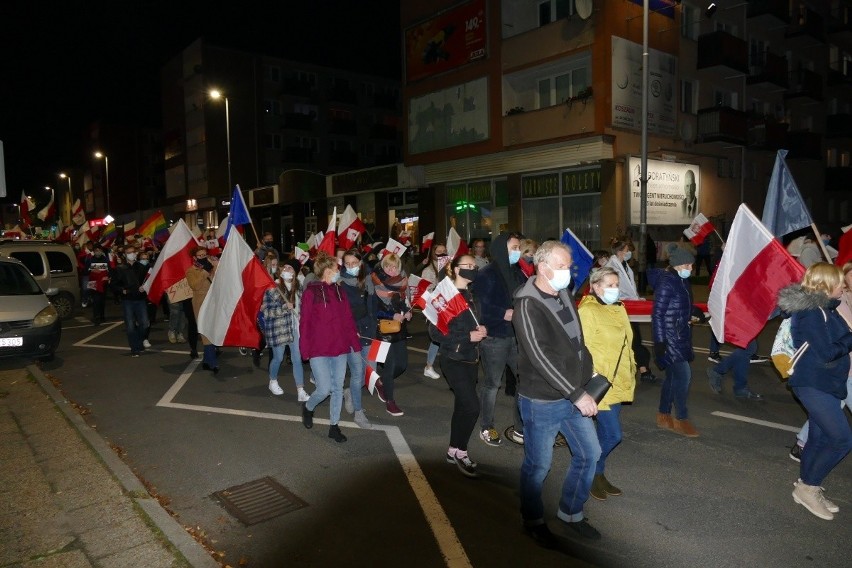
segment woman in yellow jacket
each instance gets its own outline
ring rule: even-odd
[[[634,397],[636,365],[631,345],[633,334],[626,310],[618,300],[619,290],[619,276],[611,267],[604,267],[591,272],[589,293],[580,303],[578,310],[586,346],[592,355],[595,372],[610,378],[612,386],[598,406],[599,411],[596,417],[597,432],[601,448],[601,455],[597,464],[590,493],[595,499],[604,500],[609,495],[621,495],[622,491],[607,480],[604,474],[606,458],[622,439],[620,415],[622,403],[632,402]]]

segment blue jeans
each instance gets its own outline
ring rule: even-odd
[[[685,361],[680,361],[671,364],[665,369],[666,377],[662,384],[660,397],[659,412],[665,414],[671,414],[673,403],[676,410],[676,419],[683,420],[688,418],[687,400],[691,377],[691,370],[689,362]]]
[[[439,348],[439,345],[433,342],[430,342],[427,352],[426,360],[426,364],[431,367],[433,366],[437,356]]]
[[[713,370],[721,375],[725,375],[729,371],[733,371],[734,388],[733,389],[735,395],[748,390],[747,377],[749,369],[751,356],[757,352],[758,347],[757,340],[753,340],[744,348],[737,348],[728,356],[723,359],[713,367]]]
[[[832,470],[852,449],[852,431],[837,398],[832,395],[814,388],[806,387],[793,387],[793,392],[808,412],[810,427],[808,442],[802,452],[800,468],[800,477],[805,484],[813,486],[821,486],[825,478]]]
[[[169,330],[176,334],[182,334],[186,319],[181,302],[168,304],[169,312]]]
[[[709,350],[710,353],[718,353],[720,350],[720,344],[714,333],[713,334],[712,329],[710,333]]]
[[[841,408],[845,406],[852,411],[852,375],[847,380],[846,386],[847,390],[847,395],[846,399],[841,401]],[[798,444],[803,447],[806,445],[809,434],[809,421],[806,421],[797,436]]]
[[[594,467],[601,455],[601,449],[592,418],[583,416],[577,408],[568,400],[547,401],[535,400],[518,395],[518,406],[525,425],[524,448],[524,458],[521,469],[520,483],[521,512],[524,523],[531,526],[544,523],[544,508],[541,496],[543,483],[552,465],[553,444],[558,431],[565,436],[571,451],[572,457],[563,482],[557,517],[566,522],[576,522],[583,519],[583,505],[587,501],[594,474]]]
[[[362,410],[362,391],[364,384],[367,357],[369,353],[370,346],[362,346],[360,351],[350,350],[346,357],[350,375],[350,389],[353,405],[355,412]]]
[[[337,356],[317,357],[310,358],[310,364],[316,384],[316,388],[306,403],[307,410],[312,411],[330,395],[331,399],[330,406],[330,421],[332,425],[338,424],[342,405],[342,393],[346,369],[347,355],[342,354]]]
[[[622,441],[622,429],[620,420],[621,404],[611,404],[609,410],[603,410],[599,411],[596,417],[597,432],[598,438],[601,448],[601,456],[597,463],[595,470],[595,474],[600,475],[604,473],[606,459],[611,452]]]
[[[481,429],[489,429],[495,426],[494,412],[497,394],[505,372],[505,368],[508,364],[517,377],[518,373],[517,361],[518,349],[515,337],[487,337],[479,343],[484,376],[479,391],[481,415],[480,419]],[[518,432],[523,434],[523,425],[519,415],[516,411],[515,416],[515,425]]]
[[[297,388],[304,386],[304,372],[299,347],[299,338],[298,325],[294,329],[294,338],[293,342],[276,346],[271,346],[272,356],[269,367],[269,376],[270,380],[277,379],[281,364],[284,360],[285,348],[289,346],[290,350],[293,372],[294,381]]]
[[[209,365],[211,367],[217,367],[218,363],[215,345],[204,345],[203,350],[203,355],[202,362]]]
[[[125,299],[122,303],[123,307],[126,331],[130,348],[132,352],[141,352],[144,348],[142,343],[149,325],[146,300],[129,300]]]

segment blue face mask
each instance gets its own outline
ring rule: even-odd
[[[567,288],[571,280],[571,269],[564,269],[560,270],[551,268],[554,274],[552,278],[548,279],[548,283],[554,290],[559,291]]]
[[[603,292],[601,299],[605,304],[611,305],[618,301],[619,295],[619,288],[606,288]]]
[[[632,251],[628,251],[624,254],[624,258],[623,259],[625,262],[631,260],[632,256]]]
[[[332,284],[337,283],[340,279],[340,275],[339,271],[333,274],[331,281]]]
[[[348,275],[353,277],[357,277],[360,271],[360,266],[355,266],[357,267],[346,267],[346,271]]]
[[[521,256],[521,251],[519,250],[511,250],[513,251],[509,251],[509,257],[508,255],[509,264],[512,265],[516,264],[519,260]]]
[[[682,269],[678,271],[678,275],[683,279],[685,279],[689,278],[691,274],[691,270],[689,269]]]

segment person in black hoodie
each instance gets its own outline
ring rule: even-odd
[[[480,342],[480,350],[485,378],[480,386],[480,440],[491,446],[501,445],[502,440],[494,425],[494,412],[497,394],[507,365],[517,377],[518,349],[511,321],[513,313],[513,292],[527,281],[517,264],[521,255],[520,240],[524,237],[517,233],[500,233],[490,245],[491,263],[481,270],[471,288],[481,304],[481,324],[487,328],[488,336]],[[523,441],[523,429],[516,404],[514,410],[515,420],[512,434]]]
[[[350,377],[350,387],[343,390],[344,407],[352,416],[356,424],[363,429],[370,429],[372,426],[365,414],[362,404],[362,391],[365,373],[365,365],[372,342],[376,335],[377,325],[375,298],[375,290],[369,270],[363,261],[361,253],[356,249],[351,249],[342,256],[344,264],[339,285],[348,297],[350,306],[358,331],[361,348],[358,352],[352,351],[346,356]]]
[[[127,246],[124,252],[126,262],[117,266],[112,282],[115,293],[122,301],[126,331],[131,352],[131,356],[138,357],[144,349],[143,340],[149,324],[147,309],[147,296],[142,287],[148,267],[137,262],[137,251],[135,246]]]

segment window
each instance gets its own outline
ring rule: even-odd
[[[311,149],[315,152],[319,151],[318,150],[318,139],[313,137],[297,137],[296,142],[297,146],[301,148],[307,148]]]
[[[318,108],[316,105],[300,103],[293,104],[293,112],[297,114],[302,114],[312,116],[316,120],[318,113]]]
[[[281,70],[279,66],[271,65],[264,65],[264,79],[269,82],[278,83],[281,81]]]
[[[272,99],[265,99],[264,102],[265,112],[268,114],[277,115],[281,115],[282,113],[281,105],[280,101]]]
[[[71,273],[74,269],[70,259],[66,254],[54,251],[46,251],[46,254],[51,274]]]
[[[539,3],[538,9],[539,13],[539,26],[543,26],[574,14],[574,0],[546,0]]]
[[[681,112],[691,114],[697,114],[698,88],[698,83],[695,81],[689,81],[685,80],[681,82]]]
[[[729,107],[734,109],[738,109],[738,93],[719,89],[714,89],[714,106],[721,107]]]
[[[538,103],[537,108],[544,108],[563,103],[583,90],[588,86],[588,76],[586,67],[582,67],[557,75],[538,80]]]
[[[681,35],[683,38],[693,40],[693,41],[697,40],[699,33],[699,26],[701,19],[699,11],[696,7],[682,3]]]
[[[20,261],[25,265],[32,275],[36,277],[43,276],[45,273],[44,265],[40,253],[36,252],[22,251],[11,252],[10,256]]]
[[[769,50],[769,43],[763,40],[755,38],[750,38],[749,43],[749,65],[753,68],[762,68],[766,62],[766,55]]]
[[[329,114],[332,119],[343,120],[352,120],[352,111],[345,109],[331,108],[329,110]]]
[[[281,150],[283,146],[282,143],[282,138],[280,134],[275,133],[273,134],[265,134],[264,138],[265,144],[265,149],[277,150]]]
[[[311,86],[311,87],[315,87],[317,82],[317,78],[316,74],[311,72],[297,71],[295,74],[299,82],[305,83]]]

